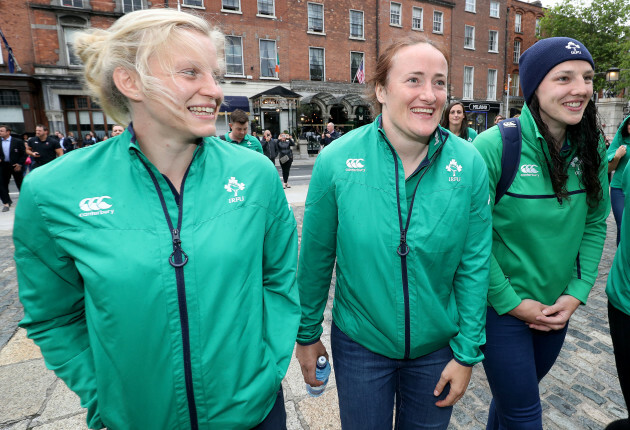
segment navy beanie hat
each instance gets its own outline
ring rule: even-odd
[[[520,81],[525,100],[529,104],[530,101],[540,83],[550,70],[560,63],[568,61],[577,60],[587,61],[594,69],[594,63],[591,55],[584,45],[580,42],[574,39],[566,37],[553,37],[540,40],[530,47],[520,56],[519,65]]]

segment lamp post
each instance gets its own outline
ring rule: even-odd
[[[609,98],[614,98],[616,94],[615,89],[616,83],[619,81],[621,69],[616,67],[612,67],[607,70],[605,78],[609,85],[609,89],[606,90],[607,94]]]

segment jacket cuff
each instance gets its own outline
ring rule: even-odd
[[[566,289],[564,290],[563,294],[572,296],[581,301],[582,304],[586,304],[589,295],[593,285],[586,281],[582,279],[573,278],[570,282]]]
[[[517,307],[522,301],[513,289],[507,279],[505,279],[504,283],[496,287],[492,287],[488,295],[488,301],[493,308],[499,315],[503,315]]]

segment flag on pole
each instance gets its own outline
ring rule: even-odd
[[[279,74],[280,70],[279,54],[277,54],[277,60],[275,69],[275,73],[278,74]]]
[[[364,64],[364,60],[363,58],[356,73],[355,77],[356,81],[360,83],[364,83],[365,81]]]
[[[22,70],[21,69],[14,56],[12,49],[9,44],[2,31],[0,29],[0,35],[4,44],[5,45],[8,52],[8,66],[10,74],[15,72],[15,66],[17,65],[18,72]]]

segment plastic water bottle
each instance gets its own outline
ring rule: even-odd
[[[321,356],[317,359],[316,368],[316,379],[323,382],[322,386],[317,386],[313,387],[306,383],[306,389],[309,395],[313,397],[317,397],[322,395],[328,382],[329,377],[331,370],[330,364],[325,356]]]

